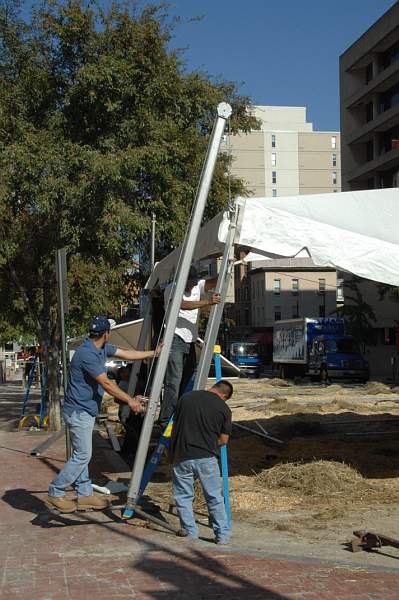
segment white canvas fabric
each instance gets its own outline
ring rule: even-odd
[[[327,266],[350,272],[361,277],[392,285],[399,286],[399,188],[272,198],[239,198],[235,201],[240,205],[240,215],[235,243],[240,247],[256,254],[272,258],[283,258],[309,255],[317,266]],[[194,260],[221,254],[228,230],[228,218],[221,213],[200,229]],[[157,265],[146,287],[169,281],[176,269],[180,248],[177,249]]]

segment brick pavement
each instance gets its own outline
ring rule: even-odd
[[[90,513],[59,517],[50,514],[42,503],[48,483],[53,474],[63,463],[63,440],[50,448],[43,457],[36,459],[29,456],[29,451],[39,438],[28,433],[0,431],[0,464],[3,493],[0,505],[0,597],[5,600],[27,597],[31,600],[43,600],[132,598],[154,600],[182,599],[269,600],[399,600],[399,571],[386,571],[324,563],[277,558],[233,549],[218,548],[205,542],[194,546],[167,533],[144,529],[121,521],[111,514]],[[96,463],[105,469],[104,456],[98,456]]]

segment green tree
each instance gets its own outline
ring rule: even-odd
[[[362,344],[364,353],[365,345],[376,345],[376,333],[373,325],[376,321],[376,317],[372,306],[365,302],[363,297],[359,289],[358,283],[360,279],[354,275],[352,279],[345,281],[346,288],[350,290],[350,294],[345,292],[345,304],[341,307],[337,309],[336,313],[340,316],[345,319],[348,334],[352,335],[358,342]]]
[[[238,95],[234,83],[212,82],[205,74],[185,72],[181,54],[168,48],[172,33],[168,17],[163,8],[151,6],[138,10],[135,6],[113,4],[109,10],[82,0],[46,0],[35,8],[29,20],[23,20],[15,3],[7,1],[0,5],[0,320],[0,337],[22,331],[39,339],[50,370],[50,422],[52,429],[60,426],[55,380],[59,338],[56,310],[54,255],[56,248],[65,247],[68,253],[71,311],[68,320],[68,334],[82,333],[90,315],[99,312],[115,315],[123,294],[123,286],[132,260],[147,242],[152,212],[156,213],[158,238],[166,252],[181,241],[185,232],[218,101],[226,100],[232,103],[234,111],[230,126],[233,133],[257,127],[256,120],[248,113],[249,99]],[[230,157],[222,153],[218,161],[206,214],[208,219],[226,205],[229,183],[227,175]],[[242,183],[233,177],[230,182],[232,194],[245,193]]]

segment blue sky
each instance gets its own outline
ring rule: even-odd
[[[348,47],[389,8],[394,4],[394,0],[171,0],[170,14],[182,17],[174,32],[173,47],[185,48],[186,69],[206,71],[212,78],[231,80],[239,84],[240,93],[248,95],[255,104],[305,106],[308,110],[307,116],[317,130],[339,130],[339,55]],[[26,0],[24,14],[28,13],[33,0]],[[112,0],[99,0],[106,6]],[[140,5],[146,4],[145,0],[137,0]],[[148,0],[149,4],[159,1]],[[200,16],[202,20],[192,20]]]
[[[182,20],[175,30],[174,47],[188,47],[185,53],[187,68],[205,70],[209,75],[235,81],[240,84],[240,92],[251,97],[255,104],[307,106],[309,119],[317,130],[339,130],[339,55],[348,47],[389,8],[394,4],[393,0],[276,0],[174,0],[173,14],[180,15]],[[190,17],[203,16],[201,21],[190,22]]]

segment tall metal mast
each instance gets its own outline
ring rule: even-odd
[[[172,291],[166,316],[166,327],[163,341],[164,346],[156,366],[147,412],[144,421],[137,451],[128,493],[125,516],[132,514],[139,495],[139,491],[157,407],[163,383],[179,312],[196,243],[211,183],[221,140],[227,119],[230,117],[232,110],[230,104],[222,103],[218,105],[216,118],[200,180],[189,226],[183,245],[178,268],[175,279],[175,286]]]

